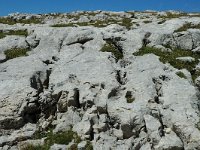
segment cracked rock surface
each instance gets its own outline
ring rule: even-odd
[[[173,18],[167,18],[167,12],[111,12],[97,11],[93,12],[77,12],[62,14],[33,15],[27,14],[13,14],[4,18],[22,19],[37,18],[42,20],[42,24],[23,24],[19,23],[11,25],[0,23],[0,30],[3,32],[7,30],[26,29],[28,36],[14,35],[8,35],[0,39],[0,150],[14,150],[23,149],[23,144],[40,145],[44,144],[48,134],[43,137],[35,138],[36,133],[51,132],[55,134],[71,130],[80,137],[81,142],[71,141],[67,144],[55,143],[49,146],[53,150],[62,149],[70,149],[74,146],[78,149],[83,150],[90,143],[90,148],[96,150],[108,150],[112,149],[121,150],[200,150],[200,97],[199,87],[200,75],[193,81],[191,70],[181,70],[168,63],[163,63],[158,56],[152,53],[139,56],[133,55],[143,47],[153,47],[168,53],[173,52],[173,48],[179,48],[184,51],[190,51],[198,55],[200,44],[200,29],[189,28],[184,31],[175,31],[190,21],[194,25],[200,24],[200,15],[190,14]],[[5,51],[14,48],[28,48],[27,55],[9,59],[5,58]],[[178,57],[176,61],[180,60],[184,63],[196,62],[195,58],[190,56]],[[83,26],[79,23],[98,21],[104,22],[104,26],[97,26],[90,24]],[[132,23],[129,28],[120,22],[124,17]],[[53,25],[74,23],[73,26],[57,27]],[[110,46],[107,51],[102,51],[106,44],[116,48],[112,51]],[[186,75],[185,79],[176,73],[180,71]],[[113,19],[117,22],[109,24],[107,19]],[[193,70],[197,72],[199,68],[199,61]],[[169,12],[173,14],[180,14],[180,12]],[[117,55],[122,56],[117,59]]]

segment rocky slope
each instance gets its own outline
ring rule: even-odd
[[[179,12],[154,12],[150,11],[142,12],[108,12],[97,11],[93,12],[77,12],[62,14],[33,15],[27,14],[14,14],[0,18],[0,150],[24,150],[41,149],[63,150],[67,149],[106,150],[114,149],[125,150],[200,150],[200,103],[199,99],[200,77],[200,13],[187,14]]]

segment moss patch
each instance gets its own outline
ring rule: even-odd
[[[1,31],[0,34],[0,39],[3,38],[7,35],[15,35],[24,36],[28,36],[28,34],[27,30],[9,30],[7,31]]]
[[[35,24],[41,24],[42,23],[41,19],[39,19],[35,17],[33,17],[29,19],[21,19],[17,20],[10,18],[6,17],[8,18],[0,17],[0,23],[4,24],[13,25],[17,23],[28,24],[32,24],[30,23]]]
[[[88,140],[85,148],[87,150],[93,150],[93,146],[91,142],[89,141]]]
[[[132,96],[132,92],[131,91],[127,91],[126,95],[125,96],[125,97],[127,101],[127,103],[131,103],[136,99]]]
[[[191,28],[194,29],[200,29],[200,24],[195,25],[191,23],[187,23],[183,25],[183,26],[173,32],[179,32],[186,31]]]
[[[22,148],[22,150],[49,150],[52,145],[55,144],[61,144],[68,145],[72,140],[76,145],[74,147],[75,149],[77,144],[81,142],[81,141],[80,137],[76,133],[71,130],[68,131],[57,133],[54,134],[53,131],[49,131],[51,132],[47,133],[46,138],[44,144],[44,145],[39,146],[27,145],[27,146]]]
[[[123,20],[122,18],[122,23],[119,23],[119,25],[124,26],[128,29],[130,29],[132,25],[132,20],[129,18],[124,18]]]
[[[123,54],[118,50],[114,44],[110,42],[106,42],[106,44],[102,47],[100,51],[105,52],[111,52],[115,57],[117,61],[118,61],[118,60],[123,58]]]
[[[177,18],[185,16],[189,16],[188,15],[187,13],[175,13],[167,12],[167,15],[165,16],[160,16],[160,18],[168,19]]]
[[[143,20],[143,23],[148,24],[148,23],[152,23],[153,22],[149,20],[145,20],[144,22]]]
[[[176,48],[171,52],[163,52],[159,49],[151,47],[143,47],[139,50],[140,51],[133,54],[136,56],[143,56],[141,55],[152,53],[158,56],[159,56],[160,61],[164,63],[168,63],[172,65],[174,67],[178,69],[186,69],[191,73],[193,80],[197,77],[199,73],[196,71],[194,71],[194,69],[198,63],[199,62],[198,59],[200,58],[200,54],[196,53],[191,52],[193,51],[184,50]],[[196,59],[192,62],[185,62],[175,59],[178,57],[188,57],[186,56],[190,56]]]
[[[158,24],[162,24],[166,22],[166,20],[162,20],[158,22]]]
[[[130,97],[127,98],[127,103],[132,103],[135,99]]]
[[[0,32],[0,39],[4,38],[6,35],[2,32]]]
[[[44,147],[39,145],[37,146],[35,146],[30,144],[28,145],[27,145],[21,148],[23,150],[46,150],[48,149]]]
[[[110,19],[104,20],[99,20],[88,22],[81,22],[73,23],[61,24],[57,24],[50,26],[53,27],[69,27],[84,26],[88,26],[101,27],[105,27],[112,24],[118,24],[122,26],[124,26],[128,29],[130,29],[131,25],[132,27],[131,19],[129,18],[125,18],[121,20]]]
[[[184,73],[179,71],[180,72],[175,73],[181,78],[187,79],[187,78]]]
[[[13,48],[15,49],[11,49],[4,51],[4,53],[6,56],[6,58],[7,60],[12,59],[17,57],[26,56],[27,56],[28,49],[20,48]]]

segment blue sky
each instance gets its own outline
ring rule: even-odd
[[[29,13],[39,13],[60,12],[69,12],[79,10],[106,10],[117,11],[138,10],[171,10],[180,10],[190,12],[200,12],[200,0],[0,0],[1,1],[0,10],[0,16],[6,15],[10,13],[16,12]]]

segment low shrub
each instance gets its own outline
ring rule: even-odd
[[[105,52],[111,52],[115,57],[117,61],[118,61],[118,60],[123,58],[123,55],[117,48],[114,44],[110,42],[106,42],[106,44],[102,47],[100,51]]]
[[[80,137],[76,133],[71,130],[63,132],[55,133],[54,134],[52,130],[50,130],[50,132],[46,134],[46,138],[44,144],[45,145],[36,146],[32,145],[28,145],[22,148],[22,150],[49,150],[52,145],[55,144],[61,144],[68,145],[73,139],[73,142],[76,144],[70,149],[76,148],[76,146],[77,144],[81,142],[81,141]]]
[[[160,18],[169,19],[177,18],[185,16],[189,16],[188,15],[187,13],[175,13],[167,12],[167,15],[165,16],[160,16]]]
[[[151,23],[153,22],[149,20],[146,20],[142,22],[146,23],[144,24]]]
[[[174,67],[178,69],[187,69],[191,74],[194,81],[199,74],[197,71],[194,71],[196,66],[197,65],[199,61],[197,60],[200,58],[200,54],[192,52],[193,51],[184,50],[177,48],[173,49],[172,52],[163,52],[159,49],[152,47],[150,47],[146,46],[148,47],[143,47],[137,52],[133,54],[136,56],[143,56],[141,55],[152,53],[158,56],[159,56],[159,60],[164,63],[168,63],[172,65]],[[196,59],[192,62],[185,62],[175,59],[178,57],[188,57],[186,56],[190,56]]]
[[[0,39],[4,38],[5,37],[7,36],[5,35],[15,35],[24,36],[28,36],[28,34],[27,30],[9,30],[7,31],[1,31],[0,34]]]
[[[38,18],[34,17],[33,17],[29,19],[19,19],[19,20],[7,17],[6,18],[4,17],[0,17],[0,23],[4,24],[13,25],[17,23],[28,24],[41,24],[42,22],[42,20]]]
[[[184,73],[179,71],[180,72],[175,73],[181,78],[187,79],[187,78]]]
[[[5,56],[6,54],[6,58],[7,60],[12,59],[17,57],[26,56],[27,56],[28,49],[22,48],[12,48],[14,49],[9,49],[5,51],[4,52]]]
[[[195,25],[191,23],[187,23],[185,24],[178,29],[173,32],[179,32],[186,31],[191,28],[194,29],[200,29],[200,24]]]
[[[158,22],[158,24],[162,24],[166,22],[166,20],[162,20]]]
[[[58,24],[53,25],[50,27],[68,27],[83,26],[88,26],[101,27],[105,27],[112,24],[118,24],[122,26],[124,26],[128,29],[130,29],[131,25],[132,27],[131,19],[127,18],[125,18],[121,20],[110,19],[104,20],[99,20],[88,22],[80,22],[74,23]]]

